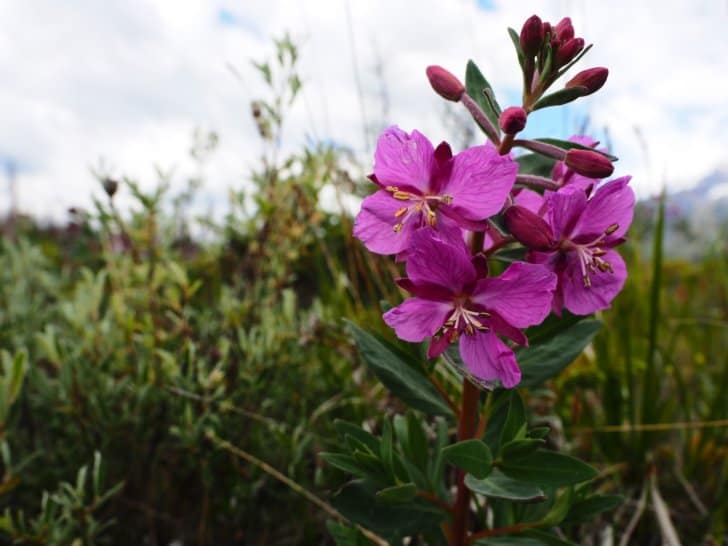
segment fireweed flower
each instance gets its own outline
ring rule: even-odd
[[[409,134],[394,126],[384,131],[377,141],[373,179],[380,189],[364,200],[354,226],[354,235],[361,240],[370,251],[381,254],[399,254],[407,251],[412,235],[421,229],[436,232],[442,239],[455,242],[462,239],[462,229],[483,229],[483,221],[500,211],[515,181],[518,166],[509,156],[500,156],[492,145],[474,146],[453,156],[448,144],[443,142],[435,150],[427,138],[416,130]]]
[[[499,380],[507,389],[520,383],[521,373],[512,350],[497,335],[503,336],[521,345],[527,344],[527,339],[520,329],[542,322],[548,314],[553,291],[556,285],[556,276],[546,268],[534,264],[514,263],[499,277],[481,278],[464,243],[456,244],[439,238],[431,232],[422,230],[415,234],[406,267],[408,277],[397,282],[415,296],[383,314],[384,321],[395,330],[397,337],[415,343],[432,337],[428,353],[429,359],[439,355],[452,343],[458,340],[461,357],[469,372],[476,378],[483,381]]]
[[[545,251],[529,250],[528,261],[545,266],[557,274],[558,282],[552,305],[553,311],[560,316],[563,307],[575,314],[583,315],[608,308],[612,300],[621,290],[627,276],[625,263],[613,248],[624,241],[624,236],[632,222],[635,199],[633,191],[628,185],[630,176],[610,181],[599,187],[589,198],[580,188],[566,187],[545,196],[543,219],[549,230],[548,234],[554,242],[551,248]]]

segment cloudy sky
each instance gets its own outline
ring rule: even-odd
[[[4,170],[15,168],[20,209],[61,219],[68,205],[87,205],[100,190],[90,171],[102,165],[110,174],[135,178],[148,188],[157,182],[157,167],[170,174],[180,186],[195,167],[187,157],[194,129],[215,130],[221,143],[206,168],[207,184],[200,198],[208,208],[222,206],[229,187],[240,187],[262,151],[248,105],[265,91],[249,60],[273,57],[272,38],[289,31],[300,47],[303,97],[292,110],[283,139],[293,149],[311,139],[326,139],[352,147],[366,163],[372,142],[364,137],[363,123],[395,123],[408,130],[418,128],[437,141],[455,136],[443,125],[443,102],[431,92],[423,73],[427,64],[440,64],[462,75],[467,59],[474,58],[493,85],[503,107],[517,100],[520,93],[517,66],[505,27],[518,27],[533,12],[552,22],[571,15],[578,35],[595,45],[581,66],[608,66],[611,75],[603,91],[561,111],[541,111],[529,120],[529,134],[567,137],[588,118],[593,133],[603,141],[606,133],[620,161],[617,174],[633,173],[636,192],[649,197],[665,183],[670,191],[689,187],[716,168],[728,168],[728,32],[728,3],[724,0],[644,1],[550,0],[515,2],[503,0],[253,0],[241,1],[197,0],[0,0],[0,121],[0,212],[10,203]]]

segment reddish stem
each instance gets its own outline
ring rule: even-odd
[[[517,533],[531,528],[543,526],[545,522],[539,521],[537,522],[522,523],[510,526],[480,531],[472,534],[466,540],[465,544],[469,544],[481,538],[503,535],[504,534]]]
[[[465,472],[458,469],[456,475],[457,492],[454,507],[454,515],[451,546],[464,546],[467,532],[470,498],[470,491],[465,485]],[[458,441],[472,439],[476,432],[478,412],[479,389],[466,378],[463,378],[463,397],[458,430]]]

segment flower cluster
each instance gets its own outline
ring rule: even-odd
[[[576,37],[568,18],[553,27],[534,16],[526,22],[520,36],[520,53],[527,56],[524,66],[531,78],[526,81],[524,106],[496,111],[504,138],[479,108],[456,77],[441,67],[428,67],[427,74],[433,89],[449,101],[462,101],[491,141],[454,154],[445,141],[436,147],[419,131],[408,133],[395,126],[386,129],[378,139],[372,179],[378,190],[364,200],[354,226],[354,234],[370,251],[406,261],[406,277],[396,282],[413,296],[382,316],[399,338],[412,342],[430,341],[428,355],[432,359],[456,342],[468,373],[481,381],[499,381],[507,388],[518,385],[521,375],[511,345],[528,345],[522,329],[541,323],[551,311],[560,316],[564,308],[580,316],[607,308],[623,286],[627,274],[625,264],[614,248],[622,243],[633,218],[634,198],[628,176],[605,182],[601,180],[613,173],[612,158],[589,137],[577,136],[557,146],[551,141],[518,141],[513,136],[525,127],[529,101],[534,101],[533,78],[545,69],[551,70],[538,89],[539,96],[552,79],[584,49],[584,40]],[[549,178],[519,172],[519,165],[509,149],[518,145],[556,161]],[[489,275],[488,258],[497,257],[500,249],[520,243],[525,249],[521,261],[512,262],[499,276]],[[550,55],[557,61],[545,62]]]

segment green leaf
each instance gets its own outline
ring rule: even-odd
[[[499,445],[501,449],[507,443],[515,439],[520,439],[525,437],[525,432],[527,425],[525,409],[523,402],[518,391],[514,389],[509,392],[510,397],[507,415],[501,432]]]
[[[380,446],[380,453],[382,460],[387,468],[393,473],[394,469],[393,461],[394,459],[392,426],[389,421],[385,419],[383,425],[382,438]]]
[[[466,67],[465,85],[468,94],[480,107],[496,129],[501,112],[498,103],[496,102],[492,87],[474,62],[469,60]],[[488,92],[488,97],[484,94]]]
[[[358,462],[353,456],[346,454],[322,452],[320,456],[323,460],[332,466],[359,477],[364,477],[369,473],[368,469],[362,468]]]
[[[479,479],[485,478],[490,472],[492,468],[492,455],[488,446],[482,441],[478,439],[472,439],[456,443],[443,449],[442,454],[444,460],[463,470]]]
[[[602,325],[600,321],[593,319],[584,319],[542,343],[537,343],[515,350],[522,374],[522,380],[518,387],[534,387],[557,375],[577,357],[590,342]]]
[[[356,424],[340,419],[336,419],[334,422],[335,429],[342,440],[348,435],[355,438],[365,445],[374,453],[379,452],[379,440],[371,434]]]
[[[534,483],[540,486],[558,487],[572,485],[590,480],[597,476],[597,470],[576,458],[560,453],[545,450],[541,450],[516,460],[504,460],[500,467],[503,473],[515,479]]]
[[[375,495],[378,501],[389,504],[397,504],[406,503],[415,498],[417,489],[414,483],[407,483],[402,485],[394,486],[383,489],[379,491]]]
[[[501,448],[501,458],[510,460],[520,458],[529,455],[545,444],[545,441],[541,439],[528,438],[524,439],[514,440],[507,443]]]
[[[510,37],[516,51],[519,63],[522,69],[524,65],[525,57],[520,44],[520,36],[517,31],[509,27],[508,30],[509,37]]]
[[[328,532],[334,540],[336,546],[368,546],[371,544],[361,533],[357,528],[348,526],[343,523],[333,520],[327,520],[326,524]]]
[[[617,495],[595,495],[586,499],[574,503],[563,522],[567,524],[586,522],[591,520],[600,513],[612,510],[618,506],[624,501],[624,497]]]
[[[427,378],[422,370],[408,365],[382,341],[348,321],[349,329],[355,339],[362,356],[381,382],[394,394],[411,407],[429,414],[445,415],[452,416],[452,411],[437,390]]]
[[[533,140],[542,142],[556,146],[565,150],[574,149],[591,150],[599,153],[603,155],[612,161],[616,161],[619,159],[617,157],[602,151],[573,142],[567,141],[551,138],[538,138]]]
[[[532,529],[517,535],[501,536],[477,541],[473,544],[484,546],[577,546],[569,541],[560,539],[554,535],[542,530]]]
[[[549,527],[559,525],[567,515],[572,504],[573,496],[573,488],[570,487],[565,489],[557,498],[550,510],[543,519],[544,523]]]
[[[538,502],[546,499],[545,493],[537,486],[533,484],[513,479],[494,469],[485,479],[478,479],[471,475],[467,475],[465,481],[466,486],[472,491],[483,495],[490,498],[496,498],[503,499],[515,502]]]
[[[386,538],[407,536],[436,528],[446,516],[444,512],[430,503],[416,498],[406,504],[384,504],[377,502],[371,487],[364,482],[356,481],[346,485],[331,501],[332,505],[346,518],[365,527]]]
[[[547,437],[551,429],[549,426],[545,426],[541,427],[536,427],[527,431],[527,437],[532,438],[538,439],[542,439]]]
[[[516,158],[516,160],[519,165],[519,173],[524,174],[531,174],[550,178],[556,160],[537,153],[526,153]]]
[[[16,353],[12,363],[12,370],[8,387],[7,397],[8,401],[8,405],[12,405],[20,393],[21,388],[28,369],[27,354],[23,351]]]
[[[407,416],[407,426],[408,446],[409,450],[408,457],[425,475],[427,471],[427,463],[429,459],[428,440],[420,420],[415,414],[410,412]]]
[[[545,96],[540,99],[533,105],[532,110],[536,110],[547,107],[557,106],[569,103],[589,93],[589,91],[586,87],[578,86],[576,87],[565,88]]]

